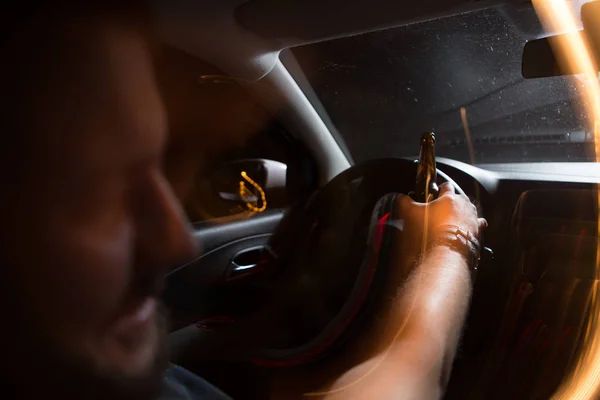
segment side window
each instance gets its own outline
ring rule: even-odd
[[[316,187],[316,167],[304,146],[292,137],[270,112],[242,87],[233,80],[218,78],[223,75],[213,67],[177,49],[165,47],[157,58],[157,78],[169,120],[169,140],[164,163],[165,172],[188,216],[192,222],[223,220],[251,217],[258,214],[288,207],[311,193]]]

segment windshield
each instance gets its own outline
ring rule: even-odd
[[[521,74],[521,63],[524,44],[529,40],[545,36],[533,9],[506,8],[486,9],[429,21],[297,47],[281,57],[317,109],[321,109],[338,133],[355,162],[384,157],[416,156],[421,132],[434,131],[437,137],[436,150],[438,156],[474,163],[595,161],[593,134],[587,123],[582,105],[582,79],[571,76],[531,79],[524,79]]]

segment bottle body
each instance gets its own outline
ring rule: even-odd
[[[437,181],[437,174],[435,156],[435,136],[433,132],[428,132],[423,134],[420,140],[420,151],[417,169],[416,182],[415,190],[412,196],[414,200],[418,202],[427,203],[437,198],[439,191],[436,181]]]

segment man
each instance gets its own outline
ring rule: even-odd
[[[198,254],[186,219],[161,170],[161,159],[167,139],[167,117],[154,79],[149,48],[136,11],[117,6],[94,7],[72,4],[60,11],[60,3],[46,9],[26,10],[4,25],[2,78],[3,172],[2,220],[4,224],[2,298],[4,310],[2,381],[3,392],[8,398],[147,399],[162,395],[166,398],[226,398],[223,394],[182,369],[169,370],[163,383],[167,361],[164,326],[159,308],[162,279],[169,268]],[[397,390],[413,386],[410,379],[425,387],[411,387],[411,393],[439,394],[439,378],[452,359],[468,300],[469,274],[465,253],[435,240],[422,258],[408,286],[415,289],[399,297],[397,315],[407,317],[407,330],[396,339],[394,354],[376,357],[400,372],[376,374],[376,381],[365,379],[350,392],[360,396],[396,396]],[[441,198],[428,206],[418,205],[406,198],[401,201],[409,232],[419,232],[423,226],[423,214],[426,209],[433,221],[456,225],[477,235],[483,226],[470,202],[445,186]],[[336,388],[357,380],[367,366],[359,366],[341,378]],[[407,303],[416,304],[424,317],[416,318]],[[437,331],[428,330],[434,322]]]
[[[155,85],[148,46],[144,41],[137,11],[115,6],[96,7],[73,4],[62,10],[37,8],[33,14],[24,9],[3,37],[4,77],[2,130],[6,138],[3,148],[4,173],[3,218],[6,228],[3,246],[4,277],[2,291],[6,317],[2,336],[4,342],[2,380],[16,393],[8,398],[122,398],[146,398],[160,391],[166,360],[163,321],[158,309],[163,277],[168,268],[194,257],[198,251],[189,231],[188,224],[161,171],[161,158],[167,138],[167,117]]]

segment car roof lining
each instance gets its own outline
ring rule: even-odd
[[[274,40],[286,47],[321,41],[328,39],[384,29],[448,16],[483,8],[487,8],[504,3],[500,0],[471,1],[459,0],[425,0],[410,3],[408,7],[406,2],[383,0],[315,0],[293,1],[267,0],[252,0],[238,6],[235,11],[236,19],[251,31],[266,39]]]

